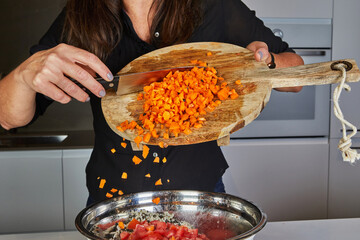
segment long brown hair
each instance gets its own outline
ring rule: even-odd
[[[122,0],[68,0],[66,7],[66,14],[63,32],[63,40],[69,44],[85,49],[97,55],[100,59],[105,60],[109,54],[119,42],[121,38],[123,30],[123,23],[121,19]],[[159,29],[160,35],[160,42],[159,46],[167,46],[173,44],[185,42],[191,35],[196,27],[200,23],[201,15],[201,0],[154,0],[152,7],[155,13],[150,30],[152,43],[156,42],[154,35],[155,31]]]

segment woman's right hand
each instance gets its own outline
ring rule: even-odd
[[[94,94],[99,97],[105,96],[105,91],[102,85],[95,80],[93,76],[97,73],[104,79],[110,81],[113,79],[113,75],[103,62],[95,55],[84,50],[65,44],[60,44],[52,49],[37,52],[20,65],[15,71],[15,77],[26,85],[30,89],[43,94],[61,103],[68,103],[73,97],[79,101],[84,102],[89,100],[89,95],[72,81],[69,77],[75,79]]]

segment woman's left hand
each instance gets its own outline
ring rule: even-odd
[[[289,52],[285,52],[277,54],[272,53],[274,57],[274,61],[276,64],[276,68],[289,67],[300,65],[304,64],[303,60],[300,56],[295,53]],[[272,59],[266,43],[264,42],[258,41],[254,41],[249,44],[246,48],[253,52],[254,52],[255,61],[264,62],[267,64],[271,63]],[[302,85],[297,87],[291,87],[277,88],[274,90],[285,92],[298,92],[302,89]]]

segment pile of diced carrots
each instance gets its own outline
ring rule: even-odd
[[[160,82],[156,82],[144,87],[144,91],[138,94],[137,100],[144,100],[143,108],[144,112],[139,118],[139,124],[135,121],[130,122],[126,121],[123,122],[116,128],[120,131],[132,130],[137,132],[137,137],[133,140],[138,144],[141,142],[148,143],[151,138],[159,138],[168,139],[171,137],[177,137],[181,134],[191,134],[193,130],[203,127],[206,120],[205,114],[212,111],[226,99],[235,99],[239,96],[235,89],[231,89],[223,78],[217,76],[217,71],[212,67],[195,67],[188,71],[183,71],[169,72],[167,76]],[[204,62],[196,61],[198,65],[205,66]],[[165,144],[160,140],[159,144],[162,148]],[[236,84],[241,84],[239,80]]]

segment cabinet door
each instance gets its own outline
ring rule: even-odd
[[[74,222],[77,215],[80,211],[86,207],[86,202],[89,194],[86,185],[85,167],[90,157],[92,149],[83,149],[79,150],[63,150],[63,165],[64,187],[64,202],[65,224],[65,230],[74,230],[75,226]]]
[[[345,1],[341,0],[334,0],[333,38],[333,59],[336,60],[348,58],[355,59],[358,65],[360,64],[360,50],[359,46],[360,38],[360,27],[359,29],[360,16],[359,12],[360,6],[360,0],[349,0]],[[360,112],[358,106],[360,99],[360,83],[350,83],[351,88],[351,92],[343,91],[340,97],[340,106],[346,119],[353,124],[360,130]],[[341,126],[340,121],[335,116],[332,109],[331,120],[331,129],[330,134],[331,138],[338,138],[342,137]],[[360,132],[355,136],[360,138]],[[337,86],[334,83],[332,90]]]
[[[259,17],[267,17],[290,18],[332,18],[333,0],[277,0],[244,0],[242,1],[252,9],[256,11]]]
[[[229,165],[224,177],[225,188],[227,193],[241,197],[254,202],[268,215],[270,221],[278,221],[312,219],[326,218],[327,214],[327,190],[328,168],[328,140],[323,138],[316,139],[310,138],[305,139],[279,139],[257,140],[231,140],[230,145],[222,148]]]
[[[61,159],[62,151],[13,151],[9,152],[0,152],[0,214],[0,233],[30,232],[43,231],[56,231],[63,230],[63,200],[61,164]]]
[[[329,179],[329,218],[343,218],[360,217],[360,206],[359,202],[360,196],[360,189],[359,185],[360,179],[360,162],[358,162],[354,165],[348,164],[350,163],[343,162],[341,154],[337,147],[340,139],[331,139],[330,144],[330,156]],[[360,150],[360,139],[358,138],[352,140],[352,148]]]

